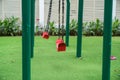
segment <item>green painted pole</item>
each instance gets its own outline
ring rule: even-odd
[[[79,0],[79,2],[78,7],[79,5],[78,10],[78,29],[77,42],[77,54],[76,55],[78,58],[81,57],[82,49],[82,29],[83,15],[83,1],[85,0]]]
[[[35,0],[31,0],[31,58],[35,57],[34,56],[34,33],[35,21]]]
[[[104,30],[103,45],[103,60],[102,75],[102,80],[110,80],[110,63],[111,49],[111,36],[112,30],[111,32],[112,26],[112,7],[113,3],[112,5],[113,1],[114,0],[104,0],[105,2],[105,4],[104,11],[105,9],[104,14]]]
[[[31,61],[30,63],[31,53],[31,49],[30,51],[31,47],[31,24],[30,26],[31,22],[31,0],[22,0],[22,80],[31,80],[31,79],[30,75],[31,77],[30,67]]]
[[[70,1],[68,0],[66,0],[67,4],[66,8],[67,6],[66,11],[66,46],[69,46],[69,29],[70,17]]]

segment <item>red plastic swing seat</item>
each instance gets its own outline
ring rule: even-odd
[[[49,37],[49,36],[48,32],[43,32],[42,35],[43,38],[48,39]]]
[[[62,39],[58,39],[57,41],[56,39],[56,47],[58,52],[62,51],[66,51],[66,45]]]

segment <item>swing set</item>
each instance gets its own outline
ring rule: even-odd
[[[33,58],[34,39],[34,27],[35,9],[35,0],[22,0],[22,80],[31,80],[31,76],[30,78],[31,72],[30,66],[31,62],[31,58]],[[102,80],[110,80],[110,65],[111,47],[111,37],[112,19],[112,8],[113,0],[104,0],[104,28],[103,45],[103,57],[102,64],[103,62],[102,69]],[[82,47],[82,30],[83,12],[83,4],[84,0],[78,0],[78,29],[77,42],[76,57],[79,58],[81,57]],[[69,29],[70,11],[70,1],[68,0],[66,0],[67,5],[66,8],[66,43],[64,43],[63,37],[63,35],[61,39],[59,34],[59,36],[58,40],[56,42],[56,46],[58,51],[65,51],[67,45],[68,47],[69,45]],[[47,33],[43,33],[42,37],[48,39],[49,37],[48,31],[49,27],[48,24],[50,19],[51,13],[52,4],[52,0],[50,2],[50,6],[47,24],[46,30],[45,32]],[[62,22],[62,28],[64,28],[64,19]],[[65,11],[62,11],[62,15],[64,12]],[[63,18],[64,18],[63,14],[62,17]],[[60,24],[59,22],[59,26],[60,28]],[[61,3],[64,4],[64,2]],[[64,48],[63,46],[64,44]],[[63,1],[65,0],[62,0]],[[59,5],[60,7],[60,4]],[[64,6],[63,7],[64,9]]]
[[[64,36],[64,0],[62,0],[62,29],[61,27],[60,20],[61,22],[60,18],[61,6],[61,0],[59,0],[58,14],[58,39],[56,41],[56,47],[58,52],[63,51],[67,50],[66,49],[66,44],[64,42],[64,38],[63,40]],[[50,0],[49,9],[47,23],[47,25],[44,32],[43,31],[42,36],[44,39],[48,39],[49,37],[49,25],[51,16],[52,4],[52,0]],[[62,31],[62,39],[61,37],[60,28]]]

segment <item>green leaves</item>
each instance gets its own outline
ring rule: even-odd
[[[95,26],[93,27],[93,31],[95,34],[95,36],[102,36],[103,34],[103,22],[102,22],[98,19],[96,19]]]
[[[98,19],[95,20],[97,21],[84,22],[82,28],[83,26],[83,35],[88,36],[102,36],[103,32],[103,22],[102,22]],[[73,19],[70,24],[70,35],[77,35],[78,23],[77,21]]]
[[[115,18],[113,23],[112,26],[112,35],[115,36],[120,36],[120,23],[119,19]]]
[[[86,36],[103,36],[103,26],[104,26],[102,21],[101,20],[97,18],[95,21],[85,22],[84,22],[82,27],[83,31],[83,33],[82,34]],[[112,32],[113,36],[120,36],[120,23],[119,19],[115,18],[114,22],[113,20],[112,28]],[[69,31],[70,35],[75,36],[77,35],[78,25],[78,21],[74,19],[72,19],[69,25],[70,25],[70,30]],[[49,23],[49,34],[54,36],[55,35],[59,34],[58,33],[58,26],[57,28],[54,21],[53,21]],[[62,31],[60,27],[60,34],[62,34]],[[66,31],[65,30],[64,28],[64,35]]]
[[[90,36],[102,36],[103,34],[103,22],[102,22],[98,19],[96,19],[96,21],[87,22],[83,23],[83,35]]]
[[[17,35],[21,32],[20,29],[20,23],[19,18],[16,18],[12,16],[13,17],[5,18],[4,20],[0,20],[0,35],[7,36],[13,36]]]
[[[55,24],[54,20],[53,22],[49,22],[49,34],[52,35],[57,35],[58,31],[58,30],[55,25]]]
[[[77,35],[78,24],[77,20],[75,20],[73,19],[70,23],[70,35],[75,35],[73,36]]]
[[[3,26],[3,22],[4,21],[0,20],[0,37],[3,33],[3,29],[4,30]]]

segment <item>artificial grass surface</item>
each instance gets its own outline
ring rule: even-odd
[[[31,59],[31,80],[101,80],[102,72],[101,73],[102,69],[102,37],[83,37],[82,50],[82,58],[76,58],[76,37],[70,37],[70,46],[68,47],[66,52],[57,52],[56,50],[56,46],[55,42],[57,38],[58,37],[50,37],[50,39],[48,40],[43,39],[40,37],[35,37],[34,57],[35,58]],[[22,80],[21,76],[22,74],[21,68],[22,64],[21,62],[22,58],[21,57],[22,52],[21,37],[0,37],[0,80]],[[111,80],[120,80],[120,75],[119,77],[120,71],[120,64],[119,66],[120,60],[120,51],[119,53],[120,45],[120,37],[113,37],[112,42],[112,55],[113,55],[117,57],[117,60],[111,61]]]

